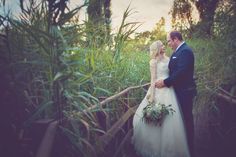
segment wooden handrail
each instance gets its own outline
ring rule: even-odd
[[[99,103],[100,107],[102,107],[106,104],[122,96],[131,90],[136,89],[150,85],[150,83],[148,83],[138,86],[132,86],[125,89],[119,93],[116,94],[107,98]],[[85,113],[94,109],[98,107],[97,105],[92,105],[94,106],[89,107],[86,109],[85,109],[80,113]]]
[[[219,88],[217,89],[221,91],[222,92],[217,91],[213,92],[215,93],[217,97],[221,98],[229,103],[236,105],[236,101],[235,96],[232,95],[226,91],[221,88]],[[211,93],[213,91],[210,87],[206,86],[205,86],[207,90],[209,90]]]
[[[106,133],[99,137],[97,143],[98,143],[97,147],[97,151],[99,152],[103,152],[105,147],[109,144],[112,139],[122,128],[125,124],[135,112],[138,107],[138,105],[137,105],[130,108],[128,106],[128,110],[123,114],[121,118],[116,121]],[[114,95],[109,97],[102,101],[97,105],[94,105],[85,109],[80,112],[80,114],[83,114],[88,112],[99,107],[102,109],[103,106],[110,102],[115,100],[120,97],[125,95],[126,94],[130,91],[136,89],[145,87],[150,85],[150,83],[148,83],[141,85],[137,86],[133,86],[129,87],[118,93]]]
[[[100,140],[100,144],[101,143],[103,148],[108,144],[115,135],[122,127],[126,122],[135,112],[138,106],[137,104],[136,106],[135,106],[131,108],[129,108],[129,110],[114,124],[113,125],[103,136],[101,136],[99,140]]]

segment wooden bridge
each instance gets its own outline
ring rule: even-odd
[[[139,104],[131,104],[130,99],[130,95],[132,91],[142,88],[148,89],[149,84],[145,84],[139,86],[129,87],[121,92],[110,97],[104,99],[100,101],[99,105],[99,110],[92,113],[101,119],[102,132],[98,133],[95,137],[94,143],[87,143],[88,145],[87,149],[89,150],[86,157],[139,157],[135,152],[131,143],[132,131],[132,118]],[[36,129],[40,126],[44,128],[41,138],[38,138],[39,142],[37,146],[37,150],[35,151],[36,157],[59,157],[52,152],[54,148],[57,143],[55,141],[59,126],[63,126],[60,120],[41,120],[34,123],[38,126],[34,128]],[[203,130],[212,126],[205,126],[202,121],[209,118],[205,116],[209,114],[201,112],[195,115],[195,133],[197,133],[196,142],[197,140],[198,145],[196,149],[196,157],[211,157],[212,152],[204,145],[208,139],[204,138],[209,137],[208,133]],[[122,112],[118,114],[121,116],[116,121],[112,121],[110,116],[103,111],[111,105],[113,101],[118,101],[118,99],[120,103],[118,107],[122,107]],[[89,107],[79,113],[83,116],[93,110],[98,108],[97,105]],[[65,150],[64,143],[60,143]],[[199,137],[203,135],[204,137]]]
[[[119,93],[102,100],[99,104],[101,111],[94,112],[94,114],[100,114],[101,118],[106,120],[102,120],[104,132],[102,135],[98,135],[96,140],[96,144],[92,145],[93,149],[87,157],[120,157],[122,152],[124,155],[124,149],[129,157],[133,157],[137,156],[133,150],[131,143],[132,129],[132,117],[137,109],[138,105],[130,104],[129,99],[129,93],[130,91],[142,88],[147,88],[150,83],[138,86],[129,87]],[[54,156],[52,152],[57,131],[60,124],[60,120],[46,119],[48,120],[40,120],[36,122],[37,128],[42,127],[44,128],[42,139],[40,141],[38,147],[36,151],[36,157],[52,157]],[[125,108],[125,112],[121,116],[116,122],[111,122],[109,115],[104,113],[102,110],[109,105],[113,101],[115,101],[120,98],[122,98],[121,104],[118,106]],[[98,108],[98,105],[94,105],[82,111],[80,114],[85,114],[90,111],[94,109]],[[119,138],[119,144],[116,140],[116,144],[119,147],[114,147],[113,140]]]

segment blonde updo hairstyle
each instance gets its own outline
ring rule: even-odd
[[[154,42],[150,45],[150,58],[152,59],[156,59],[157,57],[160,53],[161,48],[163,44],[162,43],[160,40],[158,40]]]

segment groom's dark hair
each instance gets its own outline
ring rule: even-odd
[[[179,31],[171,31],[170,33],[170,37],[172,40],[176,38],[181,41],[183,40],[182,35]]]

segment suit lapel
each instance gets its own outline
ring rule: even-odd
[[[179,54],[186,45],[186,43],[183,43],[178,49],[176,52],[173,52],[177,54],[175,55]]]
[[[174,59],[178,57],[179,56],[179,52],[180,54],[182,50],[186,45],[186,43],[183,43],[178,49],[177,51],[172,53],[169,63],[168,67],[171,71],[173,70],[171,70],[174,63]]]

